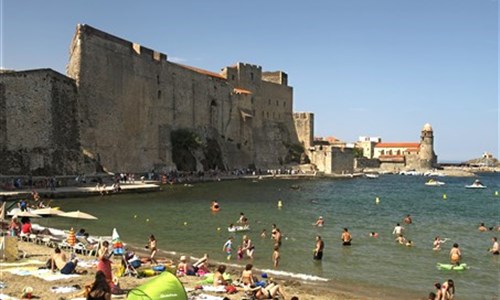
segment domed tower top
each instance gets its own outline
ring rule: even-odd
[[[426,123],[423,128],[422,131],[431,131],[431,132],[433,131],[432,126],[428,123]]]

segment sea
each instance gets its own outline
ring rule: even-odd
[[[255,245],[253,265],[259,271],[327,285],[333,282],[341,285],[361,287],[375,291],[400,290],[419,299],[434,290],[434,283],[454,279],[456,287],[456,299],[499,299],[500,290],[500,258],[488,252],[494,236],[500,237],[500,231],[478,232],[479,223],[495,228],[500,225],[500,174],[487,173],[477,176],[487,189],[464,189],[476,179],[465,177],[437,177],[446,184],[442,186],[425,186],[428,177],[385,174],[376,179],[365,178],[288,180],[280,179],[216,181],[189,185],[164,185],[161,192],[137,194],[115,194],[96,197],[52,200],[51,206],[59,206],[63,211],[80,210],[95,215],[99,220],[76,220],[56,217],[39,220],[41,225],[66,229],[72,227],[76,230],[83,228],[92,235],[110,236],[115,227],[122,240],[131,245],[144,248],[150,234],[155,234],[160,250],[179,255],[187,254],[197,258],[208,252],[211,262],[239,265],[250,263],[248,259],[238,260],[235,254],[228,262],[222,248],[229,236],[234,237],[234,245],[239,245],[244,234],[248,235]],[[454,243],[458,243],[463,255],[463,260],[470,268],[464,271],[445,271],[437,268],[437,263],[449,263],[449,251]],[[278,269],[274,271],[272,263],[273,243],[270,238],[271,224],[276,224],[284,236],[280,251],[281,257]],[[243,233],[228,233],[227,227],[238,220],[242,211],[249,220],[251,230]],[[405,226],[405,236],[414,242],[413,248],[397,244],[392,232],[397,222]],[[312,259],[317,234],[325,241],[324,257],[321,263]],[[348,228],[353,237],[352,246],[342,247],[340,238],[343,228]],[[442,251],[432,251],[435,236],[448,239],[442,246]],[[210,205],[216,199],[222,208],[218,213],[211,212]],[[326,226],[319,228],[312,225],[320,215],[324,218]],[[413,224],[403,224],[403,218],[410,213]],[[379,238],[370,237],[369,232],[378,232]],[[267,238],[260,237],[263,230],[267,232]]]

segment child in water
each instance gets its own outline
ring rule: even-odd
[[[243,251],[241,246],[239,246],[238,249],[237,253],[238,257],[238,261],[239,260],[243,259]]]

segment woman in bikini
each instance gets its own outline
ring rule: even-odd
[[[254,282],[252,270],[253,266],[252,264],[247,264],[245,268],[246,269],[242,271],[241,280],[241,282],[246,285],[254,285],[255,282]]]

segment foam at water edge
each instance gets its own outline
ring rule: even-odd
[[[305,274],[299,273],[294,273],[290,272],[273,270],[269,269],[263,269],[260,271],[277,276],[279,276],[295,278],[308,281],[318,281],[325,282],[329,280],[325,278],[312,275]]]

